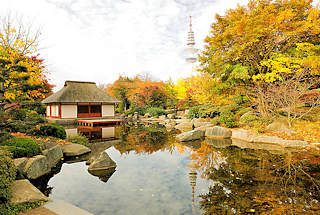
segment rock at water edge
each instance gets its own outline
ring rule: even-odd
[[[66,156],[78,156],[91,152],[91,151],[88,147],[78,144],[67,144],[62,146],[63,155]]]
[[[175,126],[176,129],[182,130],[189,129],[193,129],[194,125],[193,122],[183,122]]]
[[[232,139],[244,140],[245,141],[249,142],[253,142],[253,140],[257,135],[249,131],[242,129],[235,129],[237,130],[232,130]]]
[[[24,179],[25,177],[23,175],[23,170],[27,162],[28,161],[26,157],[22,157],[24,158],[17,158],[13,160],[14,163],[16,167],[17,173],[17,174],[16,178],[19,179]]]
[[[17,180],[13,182],[12,191],[12,196],[10,200],[10,203],[17,205],[27,203],[31,203],[41,201],[49,201],[50,199],[44,195],[26,179],[22,180]]]
[[[46,156],[49,166],[52,167],[56,165],[61,159],[63,157],[63,153],[60,145],[57,145],[49,149],[45,150],[44,150],[43,154]]]
[[[90,171],[99,170],[114,169],[116,168],[116,164],[109,156],[106,152],[102,152],[92,161],[90,163],[88,170]]]
[[[50,172],[51,168],[50,168],[46,158],[44,155],[38,155],[29,159],[25,165],[23,171],[24,176],[30,179],[35,179],[46,174]]]
[[[176,138],[177,140],[182,142],[186,141],[190,141],[202,139],[204,136],[204,131],[198,130],[191,130],[193,131],[184,132],[176,136]]]
[[[232,134],[232,131],[228,129],[218,126],[213,126],[215,127],[210,127],[206,129],[205,134],[206,137],[216,137],[223,138],[228,139],[226,138],[231,138]]]

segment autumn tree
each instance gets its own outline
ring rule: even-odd
[[[276,67],[277,61],[281,61],[281,57],[289,57],[291,50],[297,48],[298,44],[305,44],[317,46],[320,42],[320,11],[318,6],[312,6],[312,0],[303,0],[299,1],[295,0],[250,0],[246,6],[238,6],[238,8],[228,10],[224,16],[216,15],[216,22],[212,23],[210,34],[206,37],[204,51],[199,55],[200,65],[199,70],[204,73],[210,74],[212,78],[216,81],[215,90],[218,94],[233,95],[252,86],[263,87],[261,83],[267,81],[272,82],[277,81],[281,81],[279,73],[291,71],[290,72],[295,73],[300,67],[313,73],[314,75],[319,74],[319,53],[315,52],[313,56],[304,61],[300,61],[295,64],[298,68],[290,68],[290,64],[282,64],[282,70]],[[264,113],[263,103],[259,102],[260,112]],[[273,60],[273,67],[269,61],[269,59]]]
[[[167,96],[164,91],[164,90],[157,86],[149,85],[151,86],[146,86],[137,93],[137,105],[139,106],[158,107],[165,108],[167,103]]]
[[[43,64],[43,60],[39,58],[38,50],[39,32],[32,33],[30,28],[25,28],[23,24],[17,24],[15,25],[10,17],[5,17],[0,20],[1,23],[0,28],[0,78],[1,82],[0,91],[1,109],[2,111],[5,105],[14,102],[20,102],[40,100],[44,98],[49,91],[50,93],[52,86],[48,82],[46,75],[46,70]]]
[[[149,106],[149,107],[153,106],[157,107],[166,105],[166,100],[167,96],[164,90],[165,84],[160,81],[154,81],[147,78],[143,78],[138,75],[137,77],[131,78],[123,76],[119,76],[118,80],[117,80],[111,85],[106,88],[107,92],[122,101],[123,108],[122,106],[121,110],[125,111],[130,108],[138,106]]]

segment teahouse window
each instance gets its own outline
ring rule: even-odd
[[[102,115],[102,110],[101,105],[93,104],[85,105],[79,104],[78,107],[78,118],[93,117],[101,117]]]
[[[89,106],[87,105],[78,105],[78,113],[89,113]]]
[[[90,113],[101,113],[101,105],[91,105],[91,108]]]

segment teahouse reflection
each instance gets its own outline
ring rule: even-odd
[[[80,126],[73,128],[66,128],[65,131],[66,129],[67,138],[72,136],[83,135],[87,137],[90,141],[95,140],[111,140],[117,138],[118,138],[119,135],[117,135],[117,127],[119,127],[119,125],[117,126],[112,126],[96,127],[92,127]]]

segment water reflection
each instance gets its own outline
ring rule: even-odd
[[[66,130],[67,137],[76,136],[80,134],[84,135],[85,136],[91,141],[95,141],[108,140],[115,139],[120,137],[119,131],[121,128],[121,126],[112,126],[96,127],[78,126],[76,127],[68,128],[64,129]]]
[[[90,146],[92,152],[90,156],[93,157],[105,152],[117,163],[116,171],[112,170],[97,172],[88,172],[84,162],[63,165],[60,173],[49,180],[48,186],[52,188],[50,198],[62,199],[70,202],[95,214],[258,214],[320,214],[319,196],[320,160],[319,154],[280,149],[264,144],[249,144],[237,141],[213,139],[205,139],[204,141],[180,143],[175,142],[176,130],[168,131],[162,125],[136,125],[117,128],[119,140],[99,142],[92,142]]]
[[[219,154],[214,158],[218,160],[211,166],[202,167],[204,177],[215,182],[213,186],[209,187],[209,192],[201,196],[200,207],[205,211],[204,214],[244,214],[248,213],[255,214],[299,214],[303,213],[312,214],[319,214],[320,210],[320,202],[319,189],[320,185],[319,176],[320,176],[319,155],[307,153],[296,153],[288,152],[284,154],[273,154],[267,151],[263,150],[242,149],[235,147],[214,149],[215,153]],[[210,162],[202,162],[202,164],[210,164]],[[195,156],[196,161],[200,158]]]

